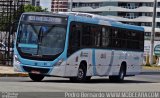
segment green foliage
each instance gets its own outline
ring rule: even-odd
[[[8,16],[8,17],[2,14],[0,14],[0,31],[4,31],[9,30],[8,28],[10,24],[11,21],[12,23],[13,17],[14,16]]]
[[[10,29],[8,29],[10,26],[12,21],[13,22],[17,20],[19,20],[19,18],[21,14],[21,13],[26,12],[47,12],[47,8],[43,9],[42,8],[42,7],[37,6],[33,6],[30,4],[27,5],[23,5],[19,6],[19,7],[15,12],[17,13],[14,13],[14,12],[7,16],[7,13],[6,12],[2,13],[0,13],[0,31],[5,31]]]
[[[33,6],[30,4],[26,5],[24,7],[24,12],[46,12],[47,10],[47,8],[43,9],[41,8],[43,7],[37,6]]]

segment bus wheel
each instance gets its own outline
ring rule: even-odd
[[[78,81],[76,77],[70,77],[70,81],[73,82],[78,82],[79,80]],[[91,77],[92,76],[87,76],[85,80],[86,81],[90,81]],[[81,82],[81,81],[80,80],[80,82]],[[83,80],[83,82],[84,82],[84,81]]]
[[[82,65],[81,65],[78,70],[77,77],[70,77],[70,81],[73,82],[85,82],[87,80],[86,73],[86,67]]]
[[[29,77],[34,81],[38,82],[42,80],[45,76],[40,74],[37,74],[29,73]]]
[[[121,66],[119,73],[119,75],[115,76],[109,76],[109,80],[113,82],[121,82],[125,79],[124,78],[126,71],[124,66]]]
[[[91,78],[91,76],[86,76],[86,80],[89,81]]]
[[[86,78],[86,70],[84,66],[80,66],[78,70],[77,79],[79,81],[84,81]]]

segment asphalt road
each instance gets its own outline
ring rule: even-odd
[[[124,82],[122,83],[113,83],[109,81],[108,77],[93,77],[90,82],[86,83],[72,83],[67,79],[63,78],[51,77],[47,77],[41,82],[35,82],[31,81],[29,77],[0,77],[0,92],[131,92],[129,91],[134,92],[142,91],[140,92],[160,91],[160,75],[137,75],[139,76],[130,77],[126,77]]]

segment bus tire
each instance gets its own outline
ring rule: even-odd
[[[122,65],[120,69],[119,74],[116,76],[109,76],[109,80],[113,82],[123,82],[126,71],[126,68]]]
[[[41,74],[37,74],[29,73],[29,77],[34,81],[38,82],[42,81],[45,76]]]
[[[86,70],[87,70],[85,66],[86,65],[82,65],[84,64],[82,63],[79,68],[78,70],[77,77],[77,81],[80,82],[85,82],[86,80]]]
[[[87,79],[86,74],[86,70],[87,70],[85,66],[83,64],[79,66],[78,72],[76,77],[70,77],[70,81],[73,82],[85,82]],[[88,79],[90,79],[89,76]]]
[[[71,82],[78,82],[77,78],[75,77],[71,77],[69,78]],[[86,81],[90,81],[91,77],[92,76],[87,76],[85,80]],[[84,81],[83,80],[83,82],[84,82]]]
[[[86,81],[89,81],[91,78],[91,76],[86,76]]]

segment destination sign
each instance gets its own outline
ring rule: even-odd
[[[52,22],[61,23],[62,21],[62,19],[60,18],[53,17],[39,16],[28,16],[28,20],[33,21],[39,21]]]
[[[60,17],[48,16],[32,15],[24,15],[23,18],[24,21],[30,21],[43,22],[49,22],[52,23],[50,22],[55,23],[66,23],[67,22],[67,18]]]

